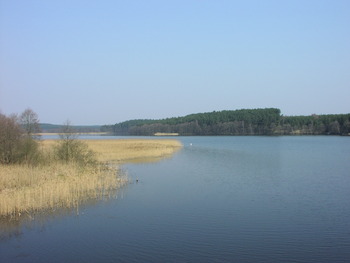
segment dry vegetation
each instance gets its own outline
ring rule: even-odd
[[[81,169],[77,165],[57,163],[46,166],[29,167],[22,165],[2,166],[0,174],[0,215],[6,215],[19,216],[23,213],[27,214],[45,209],[53,209],[71,207],[76,207],[84,201],[93,198],[102,198],[121,186],[126,183],[126,178],[116,175],[115,169],[106,169],[101,170],[95,169]]]
[[[171,139],[117,139],[115,140],[79,140],[87,145],[89,149],[96,153],[98,161],[103,162],[121,163],[138,161],[142,161],[163,158],[171,155],[175,152],[180,149],[182,145],[179,141]],[[46,151],[53,147],[57,142],[57,140],[44,140],[41,144],[42,150]]]
[[[45,156],[45,162],[36,166],[29,166],[24,164],[4,165],[0,165],[0,216],[10,216],[17,217],[23,214],[29,215],[33,212],[48,209],[54,210],[58,208],[76,207],[84,201],[93,198],[103,198],[109,195],[116,189],[127,183],[127,179],[116,166],[104,165],[86,167],[73,163],[63,163],[55,160],[52,151],[57,141],[51,140],[41,142],[40,150]],[[181,147],[180,142],[173,140],[84,140],[90,150],[95,151],[98,159],[101,163],[123,163],[133,161],[139,161],[146,158],[150,160],[167,157]]]
[[[97,153],[97,157],[99,161],[104,162],[115,162],[120,163],[129,162],[148,161],[157,160],[171,155],[181,147],[181,143],[177,140],[163,139],[154,140],[138,139],[124,139],[122,140],[85,140],[84,142],[88,145],[90,149]]]

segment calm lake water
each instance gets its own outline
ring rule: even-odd
[[[118,198],[89,205],[81,209],[79,215],[72,214],[53,216],[44,222],[20,227],[15,233],[0,240],[0,262],[350,262],[350,137],[302,136],[298,137],[177,137],[184,143],[184,148],[172,157],[157,163],[124,165],[132,182],[118,193]]]

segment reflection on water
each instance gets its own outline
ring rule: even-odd
[[[171,158],[175,153],[181,149],[180,147],[179,149],[177,149],[172,153],[170,155],[166,155],[158,157],[149,157],[137,158],[129,159],[126,161],[122,161],[122,163],[140,164],[149,163],[156,163],[161,161],[164,160]]]
[[[91,207],[95,206],[101,202],[109,202],[114,201],[118,199],[122,199],[128,187],[122,186],[121,188],[115,189],[103,189],[103,193],[102,193],[96,198],[92,198],[87,196],[80,201],[76,207],[61,207],[53,209],[47,209],[42,211],[38,211],[29,213],[22,213],[21,216],[0,216],[0,242],[15,237],[20,237],[23,233],[23,229],[39,229],[44,230],[47,223],[62,218],[69,216],[78,216],[82,213],[87,209]]]

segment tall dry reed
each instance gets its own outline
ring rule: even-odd
[[[116,140],[83,140],[89,147],[91,149],[97,153],[97,157],[99,161],[104,162],[115,162],[120,163],[136,161],[145,161],[155,159],[159,159],[170,156],[181,148],[182,144],[178,141],[173,139],[120,139]]]
[[[106,167],[83,169],[74,164],[69,164],[56,163],[46,166],[30,167],[21,165],[11,166],[0,166],[0,215],[9,216],[7,215],[19,216],[23,213],[29,213],[46,209],[51,209],[71,207],[77,207],[85,200],[93,198],[102,198],[121,186],[126,183],[127,179],[122,176],[118,176],[116,169]]]
[[[41,142],[40,149],[43,156],[42,160],[37,166],[17,165],[0,165],[0,216],[11,216],[15,217],[47,209],[68,208],[77,207],[86,200],[95,198],[100,199],[111,194],[115,190],[127,183],[127,179],[120,171],[116,165],[110,166],[103,164],[108,162],[121,163],[143,159],[152,160],[156,158],[163,158],[169,156],[181,147],[181,143],[175,140],[145,140],[136,139],[132,140],[87,140],[81,141],[87,144],[90,149],[96,152],[100,165],[82,167],[82,165],[73,162],[63,163],[56,160],[52,150],[57,143],[54,139]]]

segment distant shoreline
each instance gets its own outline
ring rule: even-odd
[[[76,134],[83,135],[107,135],[112,133],[109,132],[79,132]],[[42,136],[53,135],[59,135],[63,133],[53,132],[44,132],[42,133],[35,133],[34,135]]]
[[[179,136],[179,133],[166,133],[158,132],[153,135],[155,136]]]
[[[168,135],[193,136],[215,136],[260,135],[264,136],[271,135],[275,136],[282,135],[340,135],[349,136],[350,132],[350,113],[346,114],[335,114],[300,116],[284,116],[278,108],[266,108],[264,109],[252,109],[228,110],[191,114],[186,116],[161,119],[139,119],[126,121],[112,125],[106,125],[101,127],[101,131],[109,131],[115,135],[140,136]]]

